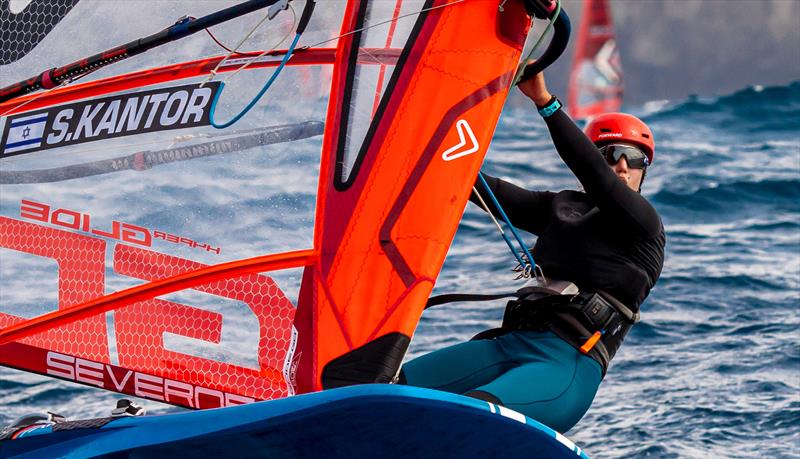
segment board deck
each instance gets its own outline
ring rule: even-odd
[[[168,457],[173,458],[217,457],[288,458],[334,458],[487,457],[588,458],[582,450],[557,432],[521,414],[483,401],[433,390],[403,386],[378,384],[346,387],[270,401],[223,408],[172,414],[114,418],[98,427],[103,421],[70,421],[57,427],[45,426],[26,431],[15,439],[0,441],[0,458],[23,459],[49,457],[79,458],[110,455],[116,458]]]

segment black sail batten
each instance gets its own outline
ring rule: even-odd
[[[308,138],[321,135],[324,130],[324,123],[316,121],[295,124],[266,127],[255,133],[195,144],[158,150],[137,152],[125,156],[54,168],[29,170],[0,170],[0,184],[17,184],[50,183],[129,170],[142,171],[156,166],[193,159],[246,150],[258,147]]]

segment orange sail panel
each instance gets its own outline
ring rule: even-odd
[[[301,353],[297,384],[300,392],[358,383],[387,382],[395,376],[451,242],[505,101],[530,23],[520,2],[509,2],[501,12],[493,1],[460,2],[439,0],[425,2],[426,12],[418,16],[385,90],[367,77],[370,71],[357,62],[363,48],[374,40],[387,41],[386,31],[359,33],[339,42],[337,53],[338,64],[333,77],[334,99],[329,106],[324,144],[314,243],[320,249],[320,263],[305,270],[296,323],[301,327],[311,323],[314,334],[301,336],[297,352]],[[352,0],[345,20],[354,30],[371,21],[367,2]],[[363,93],[380,92],[381,102],[366,126],[352,126],[366,121],[353,112],[364,113],[356,97]],[[366,104],[373,98],[363,97]]]
[[[584,0],[582,14],[577,35],[575,39],[576,45],[570,76],[567,105],[570,115],[576,119],[592,117],[602,113],[619,110],[622,102],[623,90],[622,68],[619,51],[616,44],[610,2],[606,0]]]

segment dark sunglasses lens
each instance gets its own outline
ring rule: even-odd
[[[614,165],[625,155],[629,168],[642,169],[647,165],[647,160],[645,154],[637,148],[631,146],[617,145],[608,145],[601,148],[600,150],[609,165]]]
[[[646,159],[644,156],[637,158],[628,158],[628,164],[629,168],[637,169],[641,169],[645,168],[646,164]]]

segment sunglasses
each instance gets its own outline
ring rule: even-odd
[[[612,166],[618,163],[621,158],[625,156],[629,168],[636,169],[645,169],[649,164],[649,160],[643,151],[636,147],[628,145],[618,144],[610,144],[599,148],[600,153],[604,156],[608,164]]]

